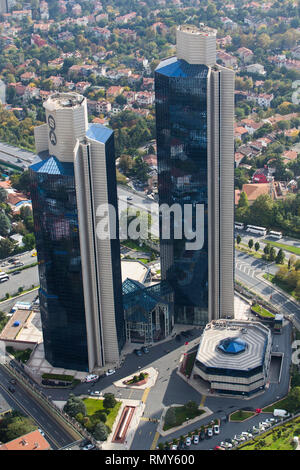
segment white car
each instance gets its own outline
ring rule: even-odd
[[[199,444],[199,436],[198,435],[194,435],[193,438],[193,444]]]
[[[171,450],[177,450],[177,444],[176,446],[175,444],[171,446]]]
[[[97,375],[91,374],[87,376],[86,375],[85,382],[92,382],[98,380],[99,376]]]
[[[106,376],[108,376],[112,375],[117,371],[114,369],[108,369],[106,372]]]
[[[191,438],[189,437],[187,437],[185,441],[186,446],[190,446],[191,444]]]
[[[42,429],[38,429],[38,430],[42,436],[45,436],[45,434],[43,430]]]
[[[214,425],[213,428],[214,434],[219,434],[220,432],[220,426],[218,425]]]
[[[103,392],[97,391],[91,391],[90,394],[92,396],[101,396],[101,393]]]
[[[213,428],[208,428],[207,431],[207,435],[208,437],[212,437],[213,435]]]

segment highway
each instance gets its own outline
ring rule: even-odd
[[[37,400],[34,399],[30,393],[28,393],[27,389],[22,386],[20,381],[18,379],[16,385],[12,385],[16,392],[12,393],[8,390],[9,383],[12,377],[2,365],[0,365],[0,390],[4,397],[13,408],[21,411],[25,414],[30,416],[35,422],[37,426],[45,432],[45,436],[53,449],[58,449],[63,446],[70,445],[74,440],[52,416],[50,412],[46,412],[45,408],[40,406]]]
[[[276,265],[269,265],[269,263],[262,261],[240,252],[236,251],[235,260],[235,279],[241,282],[256,293],[264,297],[274,305],[281,313],[294,314],[300,319],[300,305],[295,301],[290,300],[287,296],[276,290],[276,288],[265,282],[260,278],[258,276],[268,272],[274,274],[278,269]]]

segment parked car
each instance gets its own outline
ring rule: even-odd
[[[220,433],[220,426],[216,424],[213,426],[213,431],[215,435],[216,433],[216,435]]]
[[[90,394],[92,396],[101,396],[101,392],[99,391],[91,391]]]
[[[191,438],[189,437],[188,436],[185,440],[185,444],[186,446],[190,446],[191,444]]]
[[[194,435],[193,438],[193,444],[195,444],[195,445],[199,444],[199,435]]]
[[[134,352],[137,356],[142,356],[142,351],[139,349],[135,349]]]
[[[207,431],[207,435],[208,437],[212,437],[213,435],[213,428],[208,428]]]
[[[15,271],[10,274],[14,275],[17,275],[21,273],[21,271],[17,270],[19,271]]]
[[[45,436],[45,434],[43,430],[42,429],[38,429],[38,430],[42,436]]]
[[[146,347],[142,347],[143,354],[144,353],[146,354],[149,353],[149,349]]]
[[[177,445],[173,444],[171,447],[171,450],[177,450]]]
[[[249,439],[253,437],[252,434],[251,434],[247,432],[242,432],[241,435],[245,437],[247,439]]]
[[[106,372],[106,376],[108,376],[112,375],[117,371],[114,369],[108,369]]]
[[[85,446],[84,445],[83,450],[91,450],[95,448],[95,445],[91,444],[89,444]]]
[[[127,199],[128,200],[133,200],[133,197],[132,196],[128,196]]]
[[[99,376],[94,374],[91,374],[86,376],[84,381],[88,383],[91,382],[98,380]]]

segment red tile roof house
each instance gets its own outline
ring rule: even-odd
[[[261,184],[270,182],[272,179],[269,174],[268,168],[261,168],[257,170],[256,170],[252,177],[252,182],[255,183],[259,183]]]
[[[242,190],[235,190],[235,205],[237,205],[239,201],[240,196],[243,191],[245,192],[248,198],[249,204],[251,204],[261,195],[267,194],[270,195],[271,189],[271,183],[261,183],[263,184],[257,183],[248,183],[243,185]]]
[[[29,451],[38,450],[49,450],[51,449],[50,445],[47,441],[38,430],[34,430],[36,431],[31,432],[13,440],[4,444],[0,445],[0,450],[7,450],[11,451],[22,450],[31,450]]]

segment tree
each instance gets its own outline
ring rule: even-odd
[[[247,195],[243,190],[240,195],[240,196],[237,208],[245,208],[249,207],[249,204]]]
[[[295,255],[291,255],[288,261],[288,268],[289,270],[295,265],[296,261],[296,257]]]
[[[22,240],[26,250],[28,251],[32,250],[35,246],[35,237],[33,233],[29,233],[25,235]]]
[[[113,393],[106,393],[105,395],[104,393],[103,407],[106,408],[114,408],[117,402]]]
[[[6,236],[10,233],[11,229],[11,223],[9,219],[4,213],[0,213],[0,235],[5,237]]]
[[[107,439],[108,435],[108,430],[106,425],[101,421],[95,426],[93,433],[94,438],[98,441],[104,441]]]
[[[80,413],[84,416],[86,416],[86,412],[87,414],[85,403],[80,398],[75,396],[74,394],[70,394],[69,398],[64,406],[63,410],[72,417],[74,417],[79,413]]]
[[[251,238],[248,242],[248,246],[251,251],[254,244],[253,238],[252,240]]]
[[[238,245],[240,244],[242,239],[240,235],[237,235],[237,237],[236,241]]]
[[[193,414],[193,413],[197,412],[199,407],[198,408],[198,404],[194,401],[191,400],[189,401],[184,405],[186,410],[191,413]]]
[[[260,248],[260,246],[259,242],[256,242],[254,246],[256,252],[258,252]]]
[[[4,188],[0,188],[0,203],[2,203],[6,202],[7,198],[7,193],[5,189]]]
[[[271,246],[268,242],[267,246],[266,244],[263,250],[265,255],[268,256],[270,254],[270,250]]]
[[[35,430],[36,426],[31,419],[26,416],[24,416],[22,412],[14,411],[7,416],[4,416],[1,421],[0,432],[0,439],[2,442],[6,442],[10,441]]]
[[[277,254],[276,259],[276,263],[279,264],[284,264],[285,255],[282,249],[280,248]]]
[[[274,247],[273,246],[270,248],[269,259],[271,261],[275,261],[276,257],[276,251]]]

